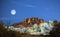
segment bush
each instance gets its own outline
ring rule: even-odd
[[[8,29],[4,28],[3,24],[4,25],[3,23],[0,23],[0,37],[21,37],[20,33],[19,32],[10,30],[8,32]]]

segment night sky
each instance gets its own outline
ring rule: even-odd
[[[9,21],[12,23],[14,23],[18,22],[23,21],[24,18],[33,17],[43,18],[45,21],[52,20],[56,20],[60,21],[60,0],[0,0],[0,20],[3,20],[4,22]],[[16,14],[14,15],[11,14],[11,10],[15,10],[16,12]]]

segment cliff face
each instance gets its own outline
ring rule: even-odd
[[[21,27],[21,25],[25,27],[31,26],[36,23],[37,24],[39,24],[41,19],[39,18],[33,17],[31,18],[27,18],[25,19],[21,22],[13,24],[12,26],[17,27]]]

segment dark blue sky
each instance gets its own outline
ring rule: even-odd
[[[42,18],[46,21],[51,20],[56,20],[60,21],[60,0],[0,0],[0,20],[5,20],[6,21],[10,20],[12,24],[13,23],[16,22],[23,21],[24,18],[31,17],[35,17]],[[15,9],[16,11],[16,15],[12,15],[11,13],[11,9],[12,10]]]

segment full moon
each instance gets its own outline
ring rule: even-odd
[[[11,10],[11,14],[14,15],[16,14],[16,10]]]

